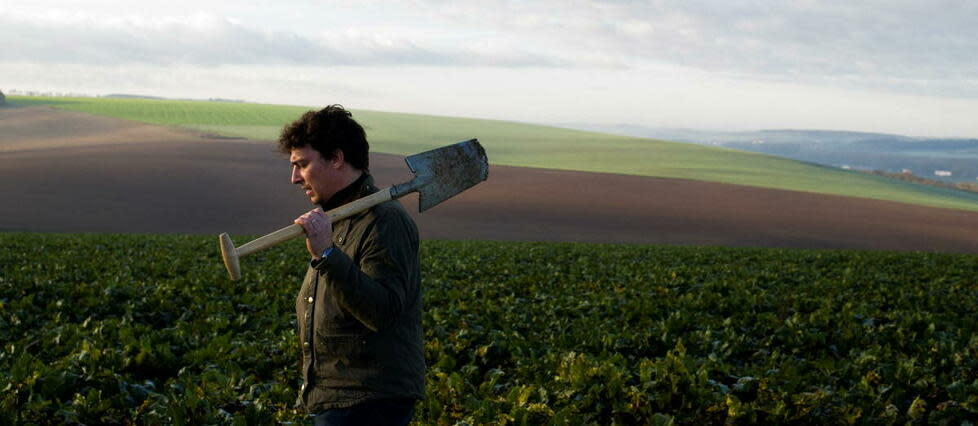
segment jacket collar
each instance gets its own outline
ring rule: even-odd
[[[340,190],[324,203],[320,205],[324,211],[328,211],[370,194],[377,191],[373,184],[373,177],[365,170],[359,178],[346,187]]]

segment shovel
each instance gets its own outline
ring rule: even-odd
[[[410,181],[389,187],[372,194],[326,212],[332,221],[337,221],[351,216],[383,202],[402,197],[411,192],[419,192],[419,212],[423,212],[430,208],[487,179],[488,175],[488,163],[485,151],[476,138],[406,157],[405,161],[415,177]],[[303,226],[294,224],[256,239],[236,248],[226,232],[219,235],[222,258],[232,281],[241,278],[239,258],[284,242],[304,234]]]

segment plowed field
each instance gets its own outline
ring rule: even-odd
[[[415,216],[424,239],[614,242],[661,244],[912,250],[978,253],[978,213],[854,198],[674,179],[492,166],[489,180],[425,213]],[[71,232],[262,234],[292,223],[292,219],[311,207],[298,189],[289,183],[288,159],[275,151],[274,143],[210,137],[187,131],[45,108],[2,108],[0,116],[0,230]],[[412,177],[399,156],[379,154],[371,156],[371,171],[380,185],[396,183]],[[416,212],[416,198],[411,194],[403,203]]]

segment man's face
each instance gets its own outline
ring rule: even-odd
[[[309,146],[305,146],[300,148],[296,148],[291,151],[290,160],[292,167],[291,182],[300,186],[313,204],[323,204],[338,191],[342,189],[341,175],[339,170],[342,165],[342,161],[337,155],[330,159],[324,159],[317,150]]]

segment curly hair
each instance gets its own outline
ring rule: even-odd
[[[284,154],[288,154],[294,149],[309,146],[317,150],[324,159],[332,158],[336,149],[343,150],[344,160],[357,169],[367,170],[369,165],[369,145],[363,128],[352,118],[352,114],[340,105],[330,105],[318,111],[308,111],[295,121],[283,127],[278,143],[279,150]]]

